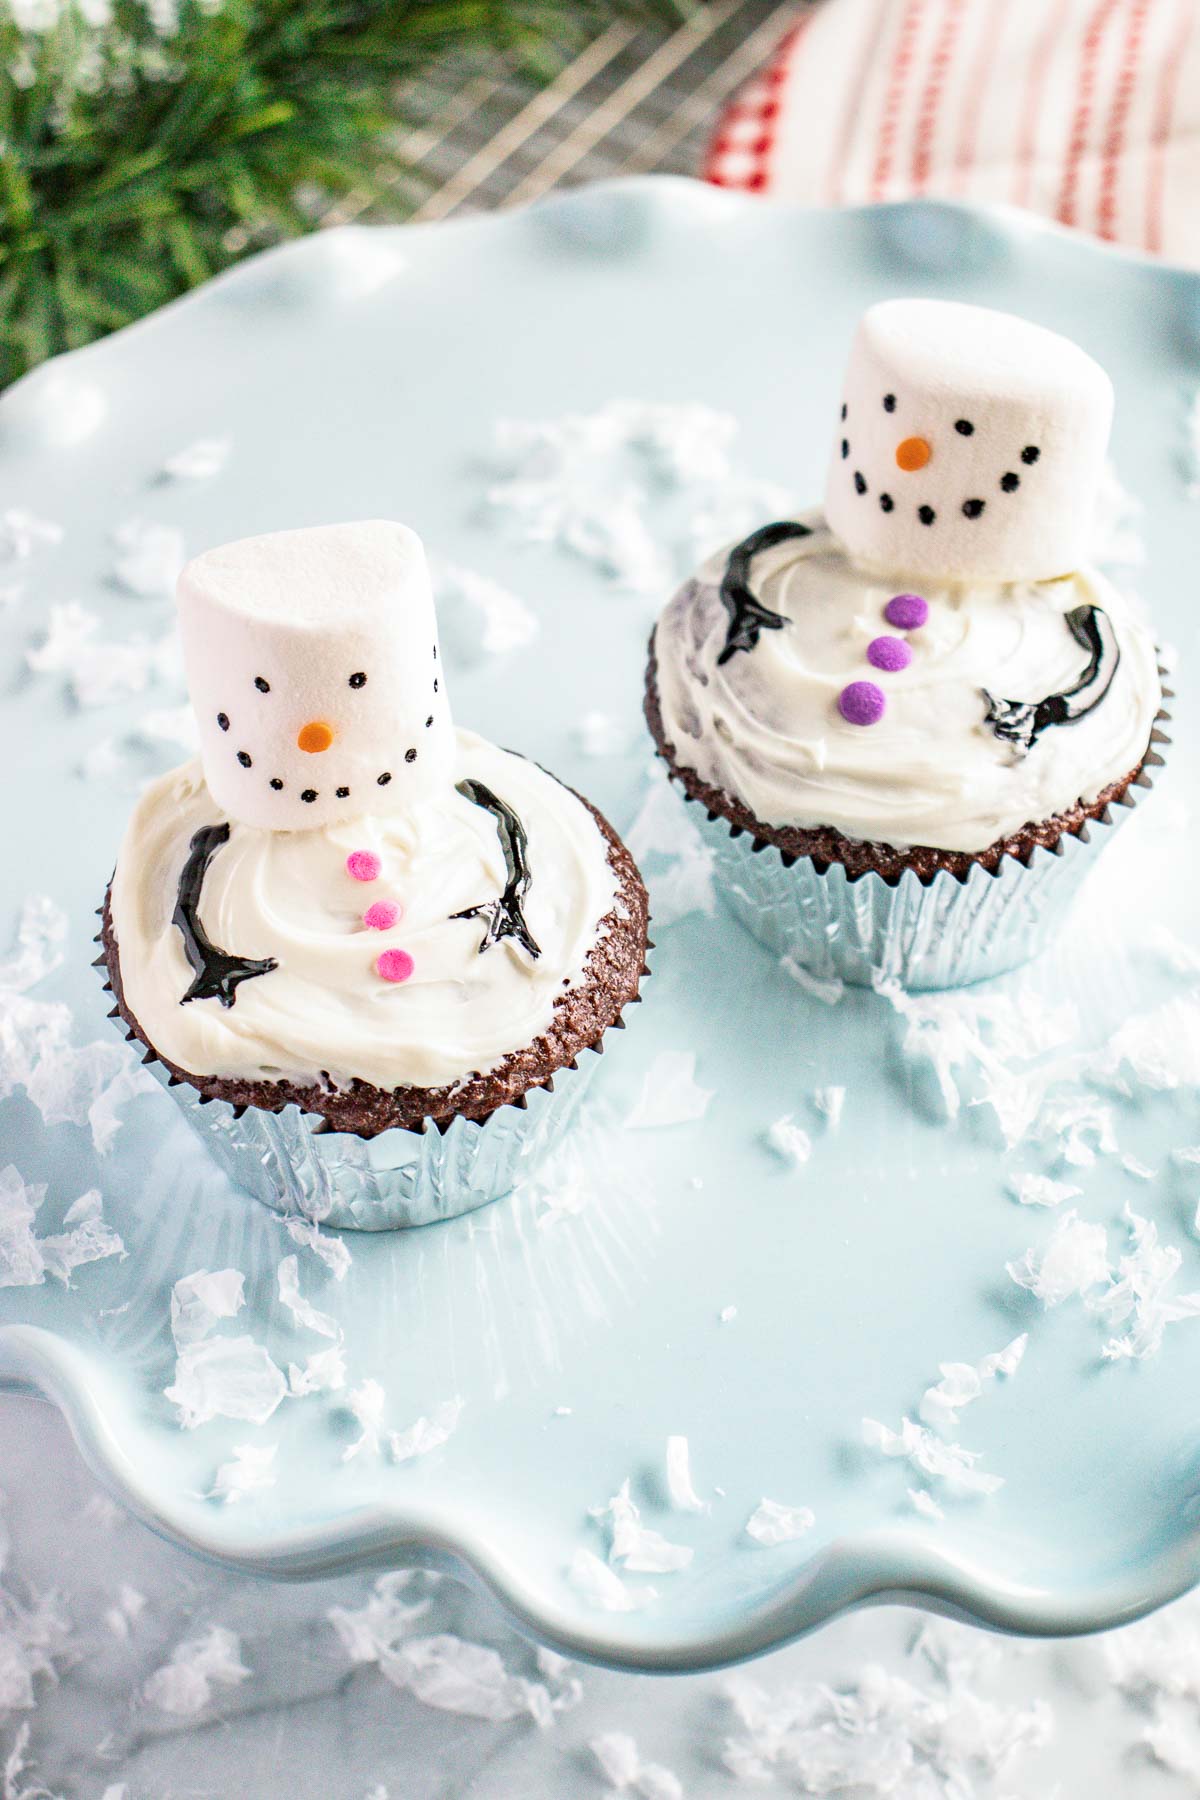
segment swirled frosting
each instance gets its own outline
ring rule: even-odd
[[[663,725],[677,762],[743,801],[762,822],[776,826],[833,827],[858,840],[972,852],[1098,794],[1140,765],[1161,699],[1154,642],[1124,596],[1100,573],[1087,569],[1047,582],[916,585],[930,609],[924,626],[901,633],[913,655],[905,668],[885,672],[869,664],[871,640],[894,633],[883,612],[890,598],[914,584],[868,571],[851,559],[817,513],[803,518],[813,530],[758,553],[751,572],[754,596],[787,623],[761,632],[755,646],[718,663],[731,619],[719,593],[728,553],[712,557],[665,608],[654,637]],[[1100,607],[1110,620],[1121,658],[1102,702],[1072,724],[1045,729],[1026,753],[1001,738],[988,722],[986,693],[1008,700],[1036,700],[1072,687],[1089,660],[1064,619],[1084,605]],[[866,726],[849,722],[838,709],[843,688],[865,679],[876,683],[886,700],[882,719]]]
[[[112,886],[111,908],[126,1003],[161,1056],[193,1074],[313,1082],[325,1073],[339,1086],[356,1077],[382,1088],[437,1087],[492,1070],[510,1053],[530,1045],[551,1024],[555,999],[580,979],[600,926],[616,903],[616,880],[596,820],[572,793],[535,764],[459,729],[455,779],[481,781],[517,813],[527,833],[530,880],[523,913],[541,953],[536,960],[509,939],[480,952],[483,923],[451,915],[495,898],[506,885],[505,859],[494,816],[456,791],[406,810],[302,831],[267,831],[234,822],[205,874],[198,910],[210,940],[246,958],[273,958],[277,966],[262,977],[242,981],[229,1008],[216,997],[180,1003],[192,980],[181,931],[173,922],[180,875],[197,830],[224,822],[195,760],[163,776],[144,792],[127,829]],[[376,974],[375,961],[388,948],[404,949],[414,960],[410,978],[394,984]],[[396,924],[382,931],[364,926],[364,914],[373,901],[397,899],[403,910]],[[373,852],[382,867],[369,883],[350,877],[346,859],[355,851]]]

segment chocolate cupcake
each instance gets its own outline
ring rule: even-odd
[[[265,1200],[338,1224],[378,1228],[450,1216],[505,1193],[569,1125],[604,1035],[638,996],[647,946],[647,895],[630,855],[596,809],[535,764],[451,724],[425,559],[417,537],[401,525],[373,522],[278,533],[214,549],[191,562],[179,580],[179,610],[188,682],[200,732],[200,757],[151,784],[136,805],[102,911],[102,959],[116,1002],[114,1016],[138,1039],[235,1179]]]
[[[1041,948],[1072,899],[1080,878],[1160,761],[1162,692],[1153,639],[1128,599],[1086,562],[1111,418],[1112,385],[1079,347],[1025,321],[973,307],[934,301],[889,301],[864,315],[850,360],[823,511],[766,525],[704,565],[666,607],[652,639],[645,712],[658,749],[688,798],[703,806],[723,894],[755,935],[813,972],[864,983],[892,977],[911,987],[950,986],[1011,968]]]

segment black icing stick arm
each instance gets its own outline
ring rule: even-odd
[[[761,527],[737,545],[730,554],[719,590],[721,600],[730,617],[724,646],[717,658],[718,667],[725,664],[739,651],[750,651],[756,648],[762,629],[779,630],[788,623],[786,618],[766,607],[755,595],[750,585],[752,563],[758,554],[792,538],[802,538],[811,535],[811,528],[795,521],[780,521]]]
[[[509,938],[519,943],[534,961],[542,954],[526,923],[521,904],[532,880],[528,862],[527,836],[518,814],[483,783],[472,779],[465,779],[456,784],[458,792],[474,804],[490,813],[495,819],[506,865],[506,885],[497,899],[483,902],[452,915],[454,919],[483,919],[486,923],[485,933],[479,945],[479,953],[483,953],[503,939]]]
[[[195,977],[181,1001],[181,1005],[197,999],[217,998],[223,1007],[230,1008],[235,1004],[237,986],[244,980],[269,973],[277,967],[275,958],[251,959],[221,950],[211,942],[199,918],[199,904],[206,872],[218,849],[228,841],[231,827],[227,823],[200,828],[191,838],[188,857],[181,872],[173,921],[182,934],[186,957]]]
[[[1022,754],[1028,753],[1046,728],[1075,724],[1094,710],[1106,697],[1120,664],[1120,650],[1111,621],[1102,609],[1086,604],[1067,613],[1064,618],[1074,640],[1089,653],[1089,659],[1077,682],[1069,689],[1051,694],[1036,703],[998,699],[985,689],[981,691],[986,704],[985,719],[999,739],[1016,745]]]

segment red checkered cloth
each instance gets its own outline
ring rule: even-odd
[[[1026,207],[1105,237],[1200,268],[1200,0],[823,0],[790,28],[767,69],[742,90],[724,115],[708,153],[703,174],[716,185],[778,195],[814,205],[851,204],[928,194]]]

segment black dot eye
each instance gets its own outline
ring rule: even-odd
[[[251,755],[243,750],[237,751],[237,760],[243,768],[250,768],[252,765]]]
[[[962,506],[962,511],[965,517],[972,520],[980,517],[985,510],[985,503],[982,499],[972,498],[965,501]]]
[[[410,764],[415,762],[417,758],[417,752],[416,748],[409,748],[405,754],[405,763]]]
[[[897,402],[894,393],[888,393],[883,398],[883,405],[885,412],[890,414],[895,412]]]
[[[353,690],[361,689],[366,683],[367,677],[364,672],[359,671],[352,674],[349,678],[348,684]]]
[[[923,525],[930,526],[935,522],[936,516],[935,510],[930,506],[926,504],[918,507],[918,518]]]
[[[254,680],[254,685],[259,692],[265,694],[270,692],[270,685],[266,679],[260,676],[256,676]]]
[[[228,731],[230,727],[230,722],[228,716],[223,712],[217,713],[217,722],[220,729],[224,732]]]
[[[879,503],[881,510],[885,513],[889,513],[893,510],[894,502],[891,496],[885,492],[879,495]]]
[[[269,785],[274,791],[281,791],[285,785],[280,778],[271,778]]]
[[[317,799],[318,795],[317,790],[306,789],[301,792],[301,800],[307,803],[312,803]]]
[[[842,458],[846,459],[849,454],[850,447],[847,439],[842,438],[840,449]]]
[[[1039,460],[1040,454],[1040,449],[1036,446],[1029,445],[1024,448],[1021,453],[1021,459],[1027,465],[1033,465]]]
[[[956,432],[965,437],[973,435],[975,429],[972,422],[964,418],[961,418],[955,421],[955,428]]]
[[[1008,494],[1017,490],[1020,484],[1020,478],[1017,473],[1010,471],[1003,475],[1000,482],[1001,489]]]
[[[382,787],[387,785],[391,781],[392,777],[390,772],[383,772],[377,779],[377,784]]]
[[[344,786],[336,788],[336,797],[340,799],[348,798],[350,794],[350,789]]]
[[[867,484],[861,472],[855,470],[854,479],[854,483],[856,491],[859,495],[864,495],[867,491]]]

